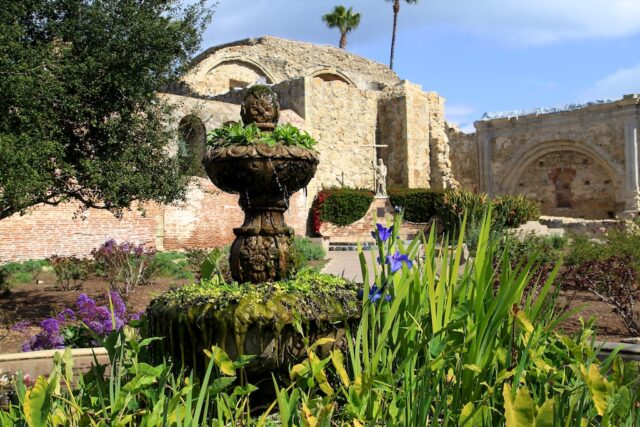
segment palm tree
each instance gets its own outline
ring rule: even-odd
[[[393,69],[394,53],[396,37],[397,25],[398,14],[400,10],[400,6],[401,0],[385,0],[388,2],[393,2],[393,12],[394,16],[393,21],[393,27],[391,48],[390,59],[390,68]],[[415,4],[419,0],[403,0],[408,4]]]
[[[322,16],[322,20],[326,23],[329,28],[339,28],[341,35],[339,45],[340,49],[345,49],[347,44],[347,34],[358,27],[360,21],[361,13],[353,13],[353,12],[351,7],[347,9],[343,6],[335,6],[333,12]]]

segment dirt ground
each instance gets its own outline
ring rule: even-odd
[[[24,320],[30,321],[34,325],[32,332],[38,331],[37,325],[40,321],[68,307],[72,307],[80,294],[85,293],[93,298],[105,295],[108,288],[107,282],[100,278],[87,280],[80,289],[72,291],[62,291],[55,288],[55,277],[50,273],[42,273],[39,278],[42,282],[14,286],[10,293],[0,297],[0,354],[19,352],[25,337],[19,333],[7,329],[16,322]],[[598,331],[598,339],[605,341],[618,341],[629,336],[624,327],[609,307],[587,292],[561,292],[558,305],[563,305],[570,301],[569,307],[585,306],[581,313],[582,317],[586,319],[593,316],[597,319]],[[167,278],[157,278],[151,285],[138,287],[130,296],[127,305],[131,312],[138,312],[145,309],[150,301],[156,296],[167,290],[173,284],[183,284],[189,281]],[[560,328],[566,332],[576,331],[580,324],[577,315],[562,324]],[[640,317],[640,303],[636,308],[636,315]]]

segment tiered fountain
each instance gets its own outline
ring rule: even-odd
[[[292,274],[290,257],[294,232],[283,220],[291,195],[307,185],[315,173],[318,162],[318,152],[284,141],[273,141],[280,108],[275,93],[267,86],[255,86],[249,89],[242,105],[241,115],[245,130],[254,123],[260,130],[261,138],[236,144],[232,140],[218,141],[205,153],[204,164],[208,175],[214,184],[224,191],[239,195],[239,204],[245,214],[243,226],[233,229],[236,236],[230,251],[230,265],[234,283],[224,283],[220,279],[207,281],[171,290],[154,300],[148,310],[148,335],[166,337],[157,347],[158,355],[171,357],[177,365],[183,364],[202,370],[206,363],[203,350],[215,345],[222,347],[233,359],[245,354],[257,356],[246,371],[270,375],[270,371],[284,368],[304,355],[301,336],[293,325],[301,325],[311,342],[320,337],[330,336],[340,340],[344,333],[339,324],[355,318],[360,314],[356,284],[334,276],[307,272]],[[271,136],[271,144],[264,143],[265,135]]]
[[[205,156],[204,163],[208,175],[215,185],[226,192],[240,195],[239,204],[245,214],[244,224],[234,230],[236,237],[231,248],[230,261],[232,276],[239,283],[249,282],[257,283],[287,279],[290,262],[289,257],[293,230],[285,224],[284,213],[288,208],[290,196],[307,185],[314,175],[319,161],[316,152],[303,148],[278,144],[272,147],[265,144],[253,144],[210,149]],[[269,132],[275,128],[279,117],[279,107],[275,94],[265,86],[257,86],[249,90],[241,109],[242,121],[246,126],[254,122],[261,131]]]

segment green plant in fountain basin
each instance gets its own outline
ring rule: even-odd
[[[207,137],[208,145],[214,148],[220,148],[238,145],[264,144],[270,146],[274,146],[279,144],[313,150],[317,141],[307,133],[290,124],[279,124],[270,132],[261,131],[254,122],[245,126],[240,122],[220,127],[209,132]]]

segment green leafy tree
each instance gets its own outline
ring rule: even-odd
[[[205,25],[209,22],[211,13],[204,0],[183,7],[178,0],[21,0],[4,2],[0,12],[0,180],[0,220],[39,204],[55,205],[68,201],[78,201],[86,208],[102,208],[119,214],[134,202],[156,201],[162,203],[184,199],[188,178],[181,171],[179,158],[170,155],[170,145],[176,138],[166,125],[171,108],[155,91],[177,80],[184,71],[190,57],[197,51]]]
[[[392,39],[390,57],[390,68],[393,69],[394,55],[396,39],[397,27],[398,15],[400,10],[400,6],[401,0],[385,0],[393,3],[393,24]],[[415,4],[419,0],[403,0],[409,4]]]
[[[339,43],[340,48],[345,50],[347,43],[347,34],[359,26],[361,15],[360,13],[354,13],[351,7],[348,9],[341,5],[339,6],[335,6],[333,12],[328,14],[323,15],[322,19],[329,28],[338,28],[341,35]]]

